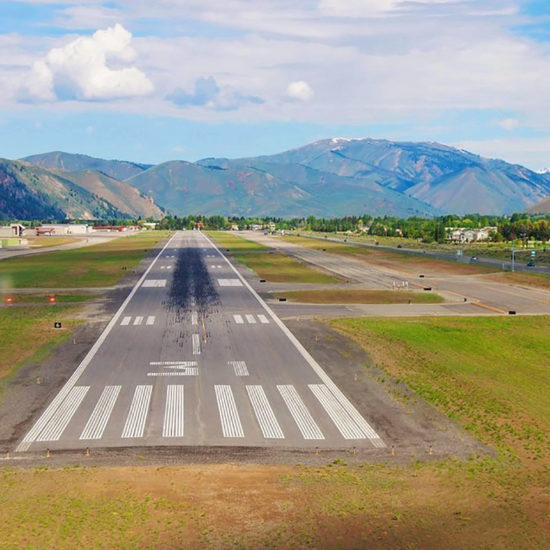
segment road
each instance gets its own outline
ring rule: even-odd
[[[176,232],[143,275],[71,377],[36,420],[16,448],[18,452],[43,450],[149,446],[222,446],[300,448],[384,448],[386,444],[367,420],[344,395],[307,351],[229,261],[206,236],[197,231]]]
[[[274,238],[252,231],[238,233],[243,237],[279,250],[284,253],[366,288],[388,290],[406,283],[410,289],[430,288],[444,296],[449,302],[443,304],[363,306],[364,314],[397,316],[414,314],[425,315],[450,315],[454,314],[475,315],[482,313],[503,314],[509,315],[510,310],[519,314],[550,314],[550,292],[543,290],[502,283],[485,279],[472,275],[456,275],[429,270],[429,265],[420,269],[424,272],[413,275],[409,272],[369,263],[365,260],[308,248],[287,241],[283,238]],[[321,313],[319,308],[306,307],[303,314],[307,316],[313,311]],[[328,314],[331,308],[323,308]],[[357,244],[350,241],[349,246]],[[284,307],[276,310],[284,311]],[[353,309],[359,313],[359,308]]]

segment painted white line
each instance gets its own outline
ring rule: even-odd
[[[110,417],[121,389],[121,386],[106,386],[103,391],[80,437],[80,440],[96,440],[101,438]]]
[[[136,316],[134,320],[133,325],[136,326],[141,325],[143,321],[143,316]]]
[[[198,312],[196,311],[192,311],[191,314],[191,324],[194,325],[198,325]]]
[[[255,315],[247,314],[245,316],[248,323],[251,324],[256,324],[256,320],[254,316]]]
[[[127,418],[121,437],[124,438],[138,438],[143,437],[146,421],[149,409],[149,405],[152,393],[152,385],[138,385],[135,391]]]
[[[216,265],[217,268],[221,269],[222,267],[222,265]]]
[[[220,417],[222,432],[224,437],[244,437],[244,434],[241,422],[239,417],[231,387],[228,385],[215,385],[215,391]]]
[[[155,324],[156,317],[154,316],[148,316],[146,321],[146,325],[150,326]]]
[[[166,269],[170,270],[171,268],[172,270],[172,266],[170,264],[169,267],[168,265]]]
[[[177,371],[173,372],[148,372],[146,376],[153,377],[158,377],[181,376],[198,376],[200,371],[195,367],[184,367]],[[174,368],[173,366],[168,368]]]
[[[167,280],[165,279],[148,279],[143,282],[141,286],[145,288],[145,287],[154,288],[158,288],[165,287],[166,285]]]
[[[184,385],[167,385],[167,391],[164,420],[163,425],[163,437],[184,437]]]
[[[218,279],[218,282],[219,286],[226,287],[239,287],[243,286],[242,282],[238,279]]]
[[[161,265],[161,270],[166,268],[165,267],[164,264],[162,267]]]
[[[291,385],[278,385],[277,388],[286,404],[302,435],[307,440],[320,440],[325,439],[323,434],[295,388]]]
[[[129,325],[131,320],[131,316],[125,316],[121,322],[120,324],[123,326],[125,326]]]
[[[228,365],[232,366],[234,370],[236,376],[249,376],[249,372],[246,364],[245,361],[228,361]]]
[[[16,449],[16,451],[26,451],[39,434],[60,405],[71,390],[96,354],[114,326],[118,323],[119,318],[140,287],[159,258],[170,244],[176,235],[174,234],[164,247],[155,258],[122,304],[93,346],[74,372],[31,429],[26,435]]]
[[[243,324],[244,322],[244,321],[242,316],[238,314],[234,314],[233,317],[236,324]]]
[[[195,361],[163,361],[161,362],[150,362],[149,364],[153,366],[157,366],[172,365],[184,367],[193,366],[197,366],[197,362]]]
[[[193,355],[197,355],[201,354],[201,350],[200,339],[199,334],[193,334],[192,337]]]
[[[262,386],[258,385],[247,385],[246,388],[253,409],[264,438],[269,439],[284,439],[284,435],[280,426],[277,421],[273,411]]]
[[[72,418],[81,403],[89,389],[89,386],[74,386],[71,390],[64,401],[52,416],[47,424],[36,439],[38,442],[57,441],[60,437]]]
[[[324,384],[311,384],[309,387],[316,397],[344,438],[345,439],[365,439],[365,435],[359,428],[348,413],[341,404],[334,396]]]
[[[206,235],[201,234],[222,257],[230,268],[254,297],[274,322],[284,333],[302,356],[319,377],[342,406],[352,417],[359,428],[375,447],[382,448],[387,446],[376,432],[324,371],[317,362],[273,311],[258,294],[238,271],[229,260]]]
[[[258,318],[262,324],[269,324],[269,321],[265,315],[259,313]]]

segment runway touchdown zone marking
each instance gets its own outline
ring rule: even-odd
[[[167,280],[165,279],[148,279],[143,282],[141,286],[145,288],[159,288],[166,287]]]
[[[242,282],[238,279],[218,279],[218,282],[219,286],[224,287],[241,287],[243,286]]]

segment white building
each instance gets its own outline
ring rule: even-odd
[[[51,234],[60,235],[80,235],[87,234],[92,232],[92,227],[86,224],[47,224],[47,227],[54,230]]]
[[[487,241],[490,237],[491,233],[496,233],[499,229],[496,227],[486,227],[479,229],[455,228],[446,228],[447,234],[448,234],[447,239],[453,242],[464,243]]]

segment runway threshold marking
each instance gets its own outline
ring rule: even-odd
[[[293,385],[278,385],[277,388],[304,439],[309,440],[322,440],[326,439]]]
[[[135,391],[127,418],[121,437],[124,438],[138,438],[143,437],[152,391],[152,385],[138,385]]]
[[[184,437],[184,385],[168,385],[167,389],[164,420],[163,425],[163,437]]]
[[[232,366],[234,370],[235,375],[238,376],[249,376],[249,372],[245,361],[228,361],[228,365]]]
[[[120,392],[122,386],[106,386],[103,391],[79,439],[82,440],[96,440],[101,438],[112,412]]]
[[[240,438],[244,437],[244,433],[231,387],[228,385],[215,385],[215,391],[219,412],[223,436],[229,438]]]
[[[300,354],[319,377],[337,401],[354,420],[357,425],[374,446],[378,448],[386,447],[385,443],[359,412],[306,349],[252,287],[229,260],[207,236],[201,233],[201,235],[210,245],[216,252],[220,254],[226,263],[239,279],[241,282],[256,299],[268,315],[283,332],[295,347]]]
[[[159,258],[164,252],[176,236],[175,233],[151,263],[119,308],[95,343],[68,380],[55,397],[20,443],[16,448],[16,452],[22,452],[27,450],[43,429],[60,406],[65,398],[70,392],[80,377],[96,354],[111,331],[118,321],[123,312],[149,274]]]
[[[269,439],[284,439],[285,437],[281,428],[277,421],[275,415],[262,386],[258,385],[247,385],[246,388],[253,409],[264,438]]]
[[[37,442],[58,441],[62,434],[81,403],[89,389],[89,386],[74,386],[71,390],[61,405],[52,416],[47,424],[37,438]]]

